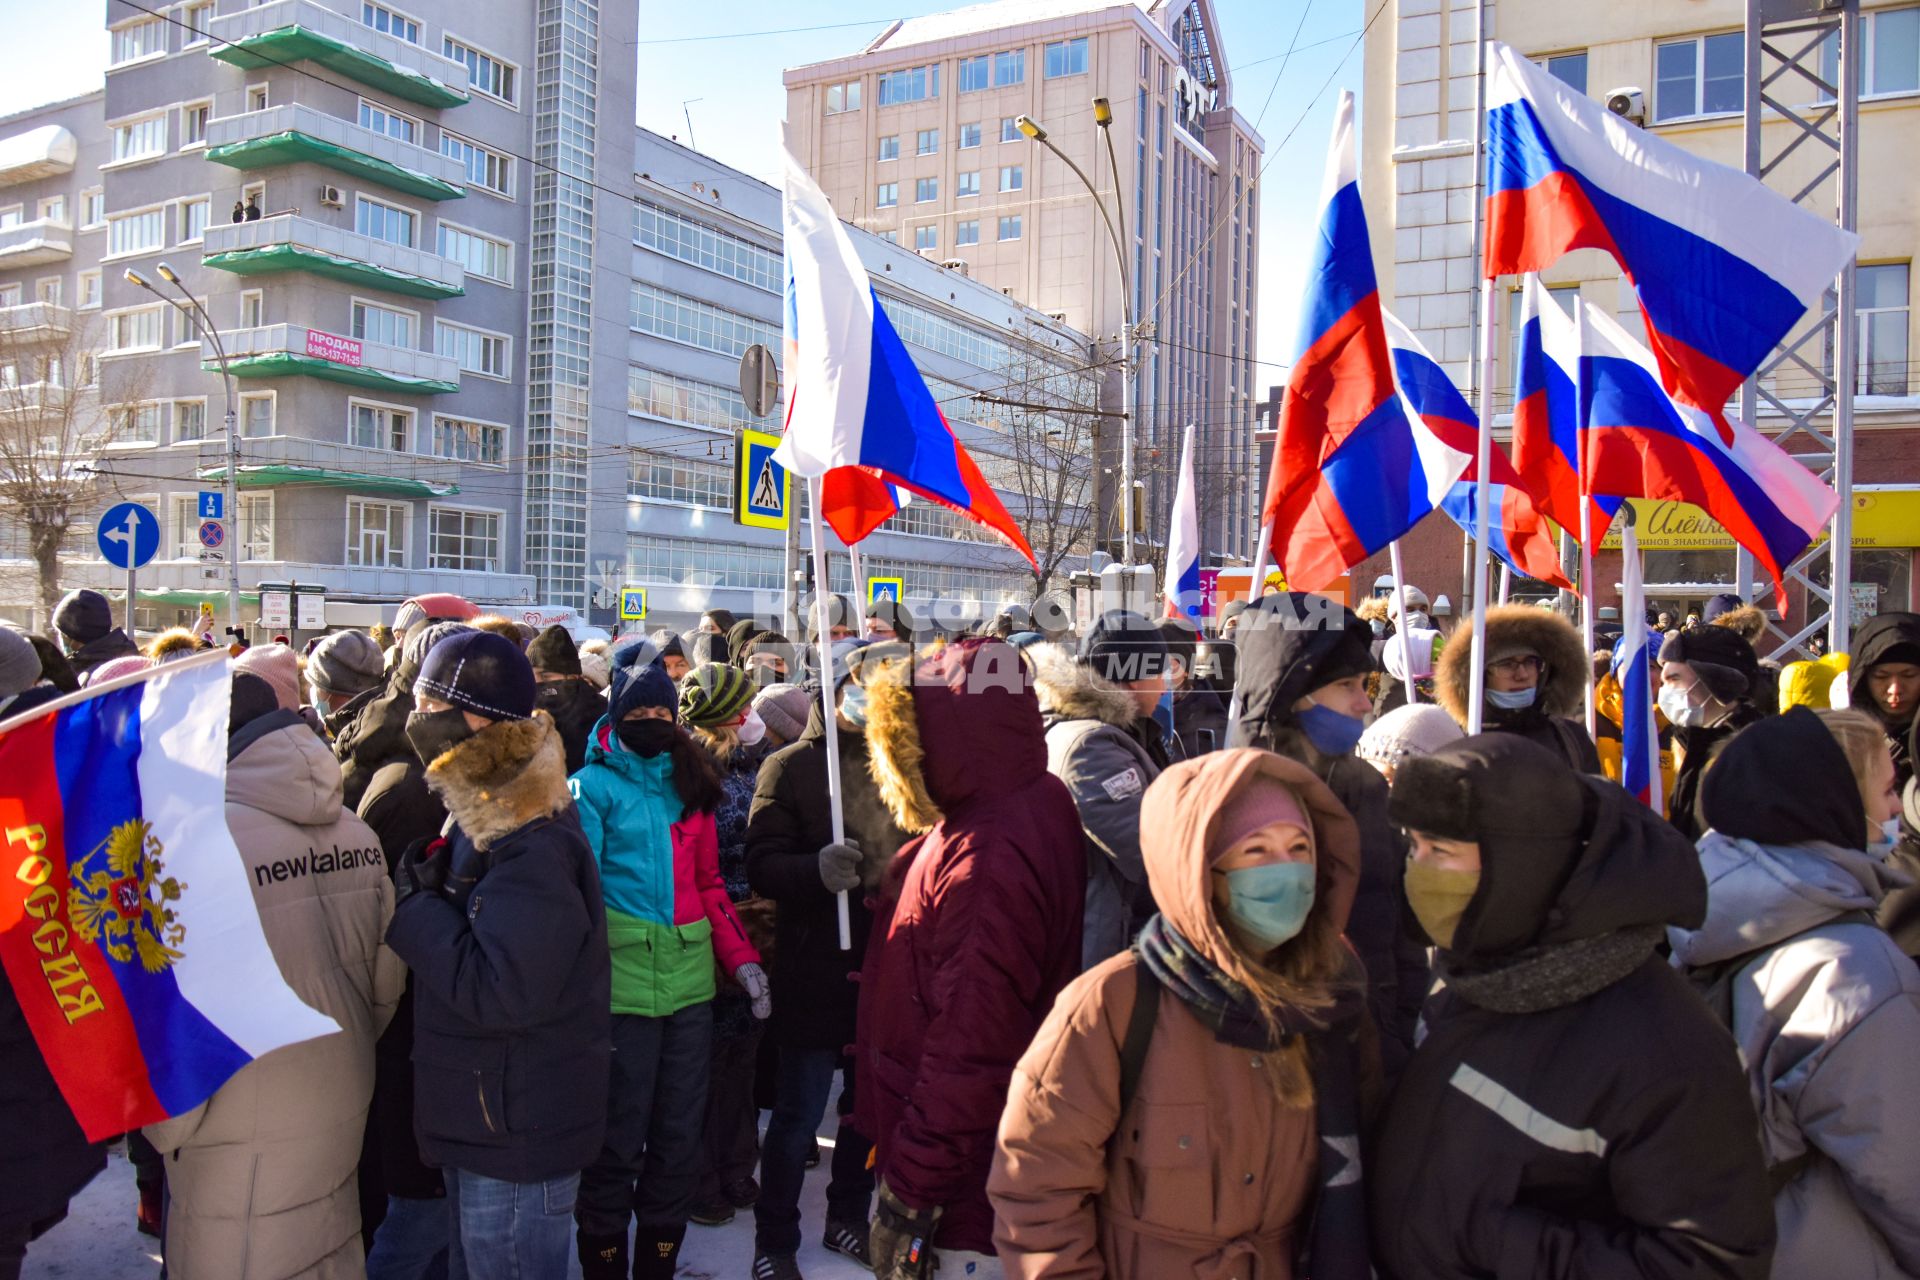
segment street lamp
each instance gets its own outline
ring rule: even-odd
[[[1123,403],[1121,453],[1121,491],[1124,564],[1134,563],[1134,426],[1133,417],[1135,370],[1134,349],[1137,337],[1127,256],[1124,244],[1124,202],[1119,198],[1117,162],[1110,127],[1114,116],[1107,98],[1093,99],[1095,122],[1104,134],[1116,187],[1112,213],[1087,174],[1050,139],[1047,129],[1029,115],[1018,115],[1014,124],[1025,137],[1042,145],[1059,158],[1085,186],[1106,227],[1115,252],[1122,291],[1123,320],[1122,335]]]
[[[224,470],[223,499],[226,514],[237,536],[240,526],[240,515],[237,503],[237,473],[239,461],[237,426],[237,404],[234,380],[219,332],[205,308],[186,288],[170,264],[163,260],[155,265],[158,274],[180,294],[179,300],[164,294],[135,269],[128,268],[123,275],[128,282],[144,289],[171,306],[197,325],[213,344],[224,384],[226,407],[227,462]],[[240,589],[238,566],[238,545],[236,541],[225,548],[227,569],[229,633],[236,633],[239,627]]]

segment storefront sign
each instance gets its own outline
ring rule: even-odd
[[[1698,507],[1688,503],[1632,498],[1627,503],[1634,509],[1641,550],[1734,550],[1736,545],[1724,528]],[[1860,547],[1910,548],[1920,546],[1920,488],[1856,490],[1853,496],[1853,546]],[[1601,544],[1607,550],[1619,550],[1622,522],[1617,517]]]

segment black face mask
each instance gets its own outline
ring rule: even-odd
[[[616,726],[616,732],[620,741],[629,751],[643,758],[654,758],[668,749],[678,731],[673,721],[649,718],[638,720],[622,720]]]
[[[433,712],[415,711],[409,714],[406,724],[406,737],[424,766],[430,765],[442,755],[472,736],[475,731],[466,723],[464,711],[456,706]]]
[[[560,705],[565,699],[567,691],[566,681],[548,681],[540,684],[536,692],[536,706],[543,708],[549,708]]]

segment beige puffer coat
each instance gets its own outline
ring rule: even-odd
[[[381,845],[368,827],[342,806],[341,767],[315,732],[290,712],[275,712],[243,727],[233,739],[227,777],[226,820],[247,868],[267,941],[284,978],[302,1001],[336,1019],[343,1031],[272,1052],[244,1067],[201,1107],[145,1130],[165,1159],[171,1201],[166,1246],[170,1273],[193,1280],[333,1280],[365,1274],[355,1178],[372,1087],[374,1042],[392,1015],[405,981],[405,968],[382,941],[394,903]]]

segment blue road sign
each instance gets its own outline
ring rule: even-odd
[[[620,598],[620,620],[625,621],[645,621],[647,614],[646,589],[629,587],[621,589]]]
[[[200,491],[198,495],[198,518],[202,520],[224,520],[224,494],[219,491]]]
[[[96,531],[98,547],[108,564],[121,569],[137,568],[152,560],[157,552],[160,540],[159,523],[154,512],[139,503],[125,502],[111,507],[100,519]]]

